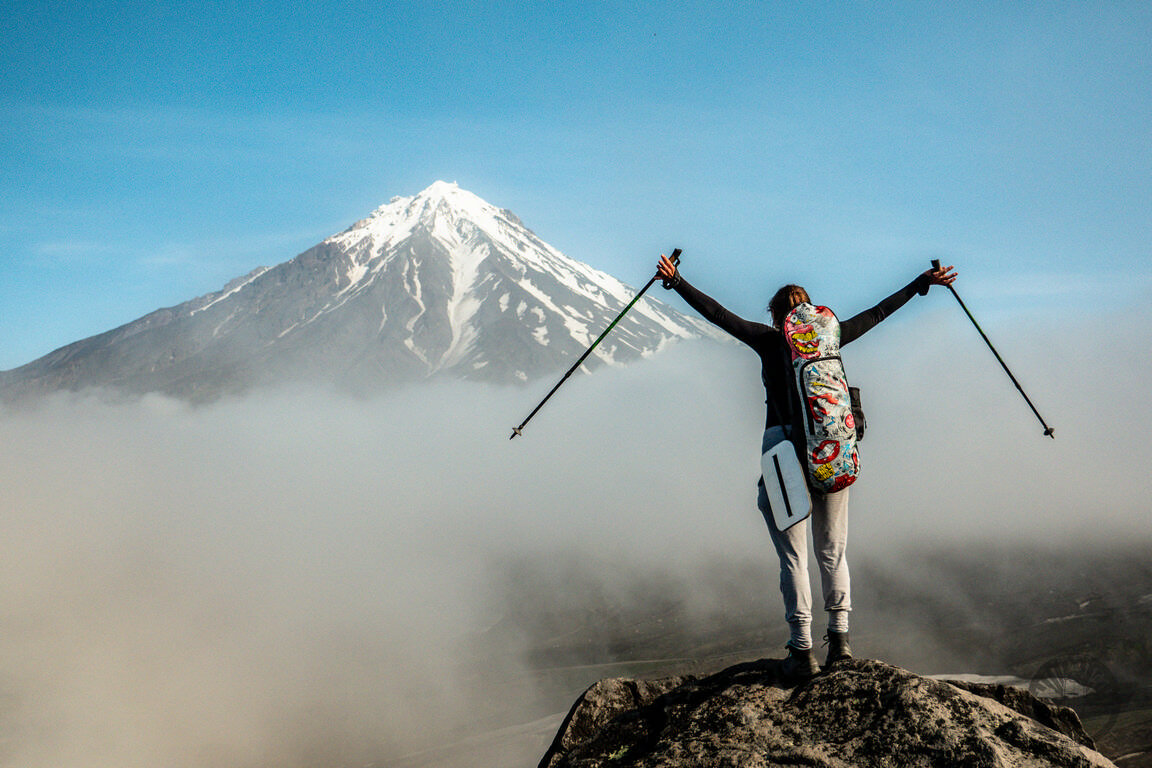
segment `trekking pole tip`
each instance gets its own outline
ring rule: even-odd
[[[1054,428],[1050,427],[1047,427],[1044,432],[1044,436],[1050,437],[1050,438],[1054,439]]]
[[[521,428],[514,427],[512,433],[509,438],[510,440],[514,439],[517,435],[522,436]]]

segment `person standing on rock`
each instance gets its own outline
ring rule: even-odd
[[[807,531],[811,526],[814,550],[819,567],[828,622],[826,666],[852,656],[849,643],[850,577],[846,558],[848,487],[825,493],[808,484],[812,502],[811,519],[797,523],[782,532],[777,529],[770,508],[762,477],[759,485],[758,506],[766,519],[780,562],[780,586],[790,631],[783,671],[794,679],[807,679],[821,670],[812,652],[812,593],[809,581]],[[780,431],[804,452],[801,400],[793,372],[791,350],[781,330],[786,316],[800,303],[812,303],[804,287],[786,284],[775,293],[768,307],[772,326],[740,318],[683,279],[675,265],[662,254],[656,272],[666,288],[673,289],[703,317],[753,349],[761,359],[766,398],[765,446],[775,443]],[[905,304],[914,294],[925,295],[932,285],[950,286],[957,276],[952,266],[927,270],[903,288],[867,310],[839,323],[841,347],[855,340]]]

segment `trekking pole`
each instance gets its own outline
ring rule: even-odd
[[[977,330],[1002,367],[1021,394],[1033,412],[1044,428],[1044,435],[1054,439],[1054,429],[1046,423],[1002,358],[984,332],[953,287],[947,286]],[[934,269],[939,269],[941,265],[939,259],[932,259],[931,263]]]
[[[538,411],[584,361],[596,347],[654,283],[659,275],[653,276],[643,288],[609,325],[563,376],[560,380],[518,427],[514,427],[510,439],[522,434],[522,430]],[[680,259],[681,249],[675,248],[672,253],[669,261],[678,266]]]

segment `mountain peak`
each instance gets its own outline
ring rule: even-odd
[[[428,212],[449,212],[471,218],[479,218],[487,216],[497,209],[470,191],[462,189],[454,182],[436,181],[410,199],[407,208]]]
[[[369,250],[374,251],[408,237],[417,231],[436,232],[442,239],[457,240],[478,229],[496,237],[511,226],[522,227],[521,221],[509,212],[492,205],[471,192],[460,188],[455,182],[436,181],[416,195],[395,197],[343,232],[325,241],[346,244],[367,238],[373,242]]]
[[[418,194],[417,197],[445,197],[456,194],[462,193],[475,197],[475,196],[465,190],[461,190],[457,182],[448,182],[438,179]]]
[[[376,209],[369,218],[378,217],[392,211],[405,211],[410,214],[430,209],[434,209],[442,204],[446,204],[459,211],[474,214],[497,209],[470,191],[460,188],[456,182],[448,182],[438,180],[413,196],[395,196],[386,204]]]
[[[156,391],[203,400],[256,385],[319,379],[362,392],[440,375],[499,383],[521,382],[559,370],[578,356],[636,292],[612,276],[566,256],[536,236],[516,216],[451,183],[438,180],[416,195],[392,199],[352,226],[278,266],[256,270],[213,293],[153,313],[112,331],[69,345],[0,378],[0,393],[111,386],[138,392]],[[705,325],[654,301],[642,301],[586,363],[622,363],[647,356],[672,339],[711,334]]]

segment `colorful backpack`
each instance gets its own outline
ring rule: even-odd
[[[859,472],[856,425],[848,386],[840,356],[840,328],[837,318],[829,308],[801,302],[788,314],[783,323],[783,332],[791,352],[797,387],[804,412],[802,419],[806,442],[804,451],[813,488],[826,493],[837,491],[850,485],[856,480]]]

